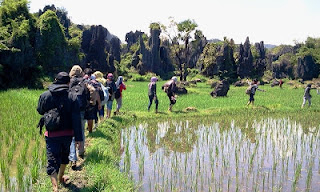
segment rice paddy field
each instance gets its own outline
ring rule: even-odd
[[[320,191],[319,133],[320,97],[315,90],[311,90],[312,97],[312,106],[301,109],[304,88],[293,88],[285,84],[283,89],[276,87],[272,88],[268,85],[259,86],[267,92],[257,92],[255,98],[255,106],[246,106],[248,97],[245,93],[246,87],[231,87],[227,97],[213,98],[209,95],[212,89],[205,82],[187,88],[188,94],[178,96],[172,112],[168,112],[169,102],[161,87],[164,82],[157,82],[157,88],[159,103],[159,113],[154,113],[154,103],[147,112],[148,100],[147,91],[149,82],[126,82],[127,88],[123,93],[123,105],[120,115],[101,123],[96,131],[88,137],[87,153],[83,167],[84,180],[88,180],[87,185],[76,189],[80,191]],[[50,181],[45,172],[46,160],[44,139],[36,127],[40,117],[36,110],[38,99],[43,90],[14,89],[0,92],[0,191],[51,191]],[[71,191],[75,189],[62,188],[62,191]],[[186,109],[192,107],[191,112]]]

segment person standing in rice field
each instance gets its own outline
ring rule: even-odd
[[[250,104],[254,105],[254,96],[256,92],[256,90],[258,90],[264,92],[265,92],[265,90],[259,89],[258,86],[258,80],[256,79],[254,79],[253,82],[249,82],[247,79],[247,81],[250,87],[249,102],[248,100],[247,107]]]
[[[311,105],[311,99],[312,97],[310,93],[311,88],[311,84],[308,84],[306,88],[305,89],[303,98],[303,102],[301,108],[303,108],[305,106],[306,102],[307,100],[310,108]]]
[[[150,82],[148,85],[148,94],[149,100],[148,111],[150,111],[150,107],[151,107],[153,101],[155,101],[155,105],[156,111],[154,112],[158,113],[158,102],[159,104],[156,92],[156,83],[158,79],[157,77],[151,77]]]

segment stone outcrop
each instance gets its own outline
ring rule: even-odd
[[[318,64],[316,64],[312,56],[308,55],[303,58],[304,59],[298,58],[298,63],[296,71],[296,76],[297,78],[301,78],[305,81],[306,80],[312,80],[312,78],[314,78],[318,77],[319,73],[319,68]]]
[[[120,61],[120,56],[121,52],[120,47],[120,39],[110,33],[107,29],[100,25],[98,26],[91,26],[90,29],[83,31],[82,39],[81,48],[85,54],[84,62],[87,65],[83,67],[89,67],[94,70],[98,70],[104,72],[115,72],[114,60]]]
[[[266,51],[264,46],[264,42],[262,40],[260,43],[256,43],[254,48],[255,50],[255,55],[252,53],[249,39],[248,36],[244,44],[240,44],[239,51],[239,57],[238,62],[237,73],[240,78],[263,76],[265,70],[267,65],[266,55]]]
[[[227,80],[222,80],[215,88],[210,94],[213,98],[214,97],[227,96],[228,91],[229,91],[230,86]]]

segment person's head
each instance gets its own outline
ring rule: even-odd
[[[308,84],[307,87],[311,88],[311,84]]]
[[[109,80],[113,80],[113,74],[112,73],[108,73],[107,78]]]
[[[68,84],[70,81],[70,77],[68,73],[64,72],[60,72],[56,75],[55,80],[53,83],[56,84]]]
[[[91,75],[93,72],[91,68],[85,68],[84,71],[85,74],[89,76],[91,76]]]
[[[83,72],[81,67],[78,65],[74,65],[71,69],[69,73],[69,76],[72,77],[82,77],[83,76]]]
[[[103,84],[107,83],[106,82],[106,80],[103,76],[103,73],[99,71],[97,71],[92,74],[95,75],[97,81]]]
[[[253,81],[254,84],[257,84],[258,82],[257,78],[256,80],[255,78]]]
[[[151,77],[150,81],[153,82],[155,82],[159,79],[156,77]]]
[[[175,82],[177,82],[177,77],[175,76],[174,75],[171,79]]]
[[[123,81],[123,76],[119,76],[117,80],[117,81],[120,85]]]

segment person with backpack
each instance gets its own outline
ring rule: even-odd
[[[113,100],[115,97],[116,86],[113,80],[113,75],[112,73],[108,73],[107,78],[107,79],[106,87],[109,87],[109,98],[107,102],[107,114],[106,118],[110,118],[111,116],[112,107],[113,103]]]
[[[153,101],[155,101],[156,109],[156,111],[154,112],[158,113],[158,100],[156,92],[156,83],[158,79],[157,77],[151,77],[150,82],[148,85],[148,94],[149,100],[148,111],[150,111],[150,107],[151,107]]]
[[[92,133],[93,127],[93,120],[97,120],[97,113],[101,108],[101,103],[99,91],[94,87],[96,82],[95,82],[94,76],[90,75],[89,77],[89,73],[84,76],[85,79],[88,84],[88,89],[90,93],[90,99],[89,104],[86,109],[85,115],[85,119],[87,119],[88,129],[89,133]],[[90,72],[90,70],[88,70],[86,71]]]
[[[69,162],[68,158],[70,151],[70,144],[74,135],[76,143],[80,149],[83,139],[83,135],[81,127],[80,107],[76,95],[69,91],[69,86],[70,78],[68,73],[64,72],[57,73],[54,83],[49,86],[48,90],[41,94],[39,98],[37,109],[38,112],[42,117],[39,122],[38,127],[40,127],[40,134],[42,134],[42,127],[45,126],[46,130],[44,134],[46,143],[47,167],[46,173],[50,176],[52,185],[53,191],[58,191],[58,182],[66,184],[69,180],[69,176],[64,175],[66,166]]]
[[[265,92],[265,90],[259,89],[257,83],[258,85],[258,80],[256,79],[254,79],[253,82],[249,82],[249,80],[247,80],[247,82],[249,85],[249,86],[247,90],[247,94],[249,94],[249,100],[247,104],[247,106],[250,104],[254,105],[254,96],[256,92],[256,90],[258,90],[264,92]]]
[[[166,92],[170,102],[169,109],[168,109],[171,113],[173,105],[176,103],[176,99],[175,94],[177,87],[176,89],[177,77],[175,76],[173,76],[170,81],[166,82],[162,87],[162,89]]]
[[[106,79],[104,78],[103,77],[103,73],[99,71],[97,71],[92,74],[95,76],[95,77],[96,82],[100,85],[96,85],[99,92],[101,103],[101,109],[99,110],[98,111],[100,121],[102,121],[104,119],[105,103],[106,105],[105,96],[105,90],[103,89],[107,89],[105,87],[106,83]]]
[[[84,132],[85,124],[86,121],[84,117],[86,108],[89,103],[90,98],[90,94],[85,81],[83,77],[83,73],[82,68],[78,65],[74,65],[70,71],[69,74],[70,78],[69,91],[78,97],[77,98],[77,99],[79,103],[80,109],[81,124],[83,143],[82,141],[81,146],[78,150],[78,153],[79,157],[83,158],[84,154],[84,150],[85,136]],[[70,150],[69,159],[71,162],[72,169],[75,170],[77,166],[76,164],[77,158],[77,153],[75,141],[75,139],[73,136],[72,141],[72,142],[70,146]]]
[[[311,105],[311,99],[312,97],[310,93],[311,88],[311,84],[308,84],[306,88],[305,89],[303,98],[303,102],[301,108],[303,108],[305,106],[306,102],[307,100],[310,108]]]
[[[121,76],[119,76],[115,84],[116,85],[115,98],[117,103],[117,107],[115,113],[114,111],[114,115],[118,114],[120,109],[122,106],[122,91],[127,89],[126,88],[126,87],[124,83],[123,82],[123,77]]]

